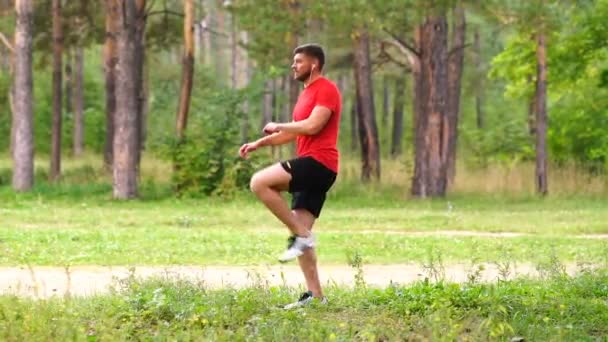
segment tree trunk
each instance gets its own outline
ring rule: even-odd
[[[73,73],[73,55],[71,49],[66,51],[65,66],[64,91],[64,103],[65,113],[71,113],[73,109],[72,89],[74,88]]]
[[[84,64],[83,47],[77,47],[75,53],[75,64],[74,91],[73,98],[74,104],[73,108],[74,120],[74,140],[73,142],[74,156],[78,157],[82,155],[84,150],[84,84],[83,80]]]
[[[354,62],[358,113],[359,133],[362,155],[362,170],[361,177],[364,182],[370,181],[372,177],[379,181],[381,172],[380,163],[380,153],[375,113],[371,63],[369,43],[369,37],[366,29],[355,32],[353,40],[354,54]]]
[[[537,39],[537,73],[536,96],[536,178],[537,192],[542,195],[547,195],[548,191],[547,160],[547,148],[546,144],[547,126],[547,110],[546,105],[547,83],[547,60],[545,36],[544,33],[539,33]]]
[[[261,123],[260,130],[261,131],[267,123],[273,121],[273,109],[274,97],[275,79],[265,81],[264,86],[263,107],[262,114],[263,114]]]
[[[356,93],[353,97],[351,104],[350,127],[350,131],[351,151],[356,153],[358,145],[358,126],[357,122],[358,112],[358,101]]]
[[[395,94],[394,99],[392,135],[391,154],[392,157],[397,157],[401,155],[402,151],[403,123],[403,118],[405,101],[406,79],[403,77],[397,77],[395,84]]]
[[[246,51],[245,49],[239,47],[239,59],[241,67],[240,72],[242,80],[241,86],[244,87],[248,86],[251,80],[252,72],[252,67]],[[241,130],[241,140],[244,144],[249,140],[250,116],[250,103],[248,99],[245,99],[243,106],[243,114]],[[243,31],[239,34],[241,35],[241,39],[246,45],[248,42],[248,36],[247,32]]]
[[[213,66],[218,80],[221,80],[222,84],[227,85],[224,81],[229,79],[228,68],[227,62],[229,61],[226,50],[225,38],[211,33],[212,41],[211,39],[212,46],[211,50],[212,52]],[[215,20],[210,23],[211,27],[212,27],[219,32],[227,33],[225,11],[219,10],[213,11]]]
[[[228,25],[230,29],[229,34],[230,58],[230,70],[231,86],[234,90],[238,88],[238,62],[239,64],[238,55],[238,42],[236,22],[233,14],[232,13],[227,16]]]
[[[183,139],[185,130],[187,126],[188,115],[193,81],[194,67],[193,45],[194,41],[193,33],[194,17],[194,9],[192,0],[184,0],[184,11],[185,15],[184,24],[184,51],[182,63],[182,75],[180,96],[177,120],[177,136],[179,140]]]
[[[144,109],[148,107],[144,104],[147,101],[144,84],[144,68],[146,61],[145,38],[146,16],[146,0],[135,0],[136,8],[135,43],[136,41],[135,60],[135,79],[137,106],[137,122],[136,126],[137,130],[137,161],[136,166],[139,170],[139,166],[141,158],[141,152],[144,148],[144,127],[146,124]]]
[[[485,120],[483,107],[484,105],[484,82],[485,76],[483,70],[481,51],[481,43],[480,38],[479,29],[480,28],[476,27],[474,33],[474,38],[473,49],[474,47],[473,61],[475,69],[474,85],[475,97],[476,118],[477,128],[479,129],[483,129]]]
[[[105,96],[106,128],[104,154],[104,162],[106,169],[111,170],[113,163],[113,146],[115,126],[116,100],[116,66],[118,58],[116,47],[117,43],[118,9],[117,0],[105,0],[105,30],[106,30],[104,50],[104,66],[105,88]]]
[[[528,131],[531,137],[533,137],[536,135],[537,125],[536,123],[537,119],[536,117],[537,113],[537,84],[534,84],[535,90],[529,99],[528,106],[528,116],[527,121],[528,127]],[[528,81],[531,84],[536,82],[532,76],[529,76]]]
[[[389,107],[390,107],[389,103],[390,99],[389,92],[389,85],[390,87],[389,77],[385,76],[383,78],[382,93],[383,95],[382,100],[382,127],[386,127],[388,123],[389,111],[390,111]]]
[[[32,60],[33,14],[33,0],[15,0],[16,22],[14,43],[15,54],[13,96],[13,113],[12,128],[13,142],[12,155],[14,164],[13,169],[12,186],[15,191],[28,191],[33,187],[34,155],[33,114],[33,83]]]
[[[51,155],[50,164],[49,181],[53,182],[58,180],[61,174],[61,155],[62,111],[62,65],[63,42],[62,29],[61,6],[61,0],[53,0],[52,4],[53,32],[53,74],[52,78],[53,86],[53,99],[52,130]]]
[[[128,199],[138,197],[138,165],[139,143],[138,129],[139,91],[139,82],[137,74],[137,50],[140,45],[137,29],[138,9],[134,1],[125,1],[118,11],[117,49],[118,53],[118,62],[116,66],[116,104],[113,171],[113,196],[118,199]]]
[[[447,137],[446,111],[448,92],[447,45],[447,21],[444,15],[428,16],[423,24],[417,31],[416,37],[419,52],[420,70],[414,70],[415,90],[415,106],[416,148],[415,167],[412,188],[412,195],[423,198],[428,197],[444,196],[447,183],[443,149],[445,145],[444,141]]]
[[[464,56],[464,50],[466,27],[465,11],[460,1],[459,3],[453,10],[453,23],[451,49],[448,56],[448,98],[446,119],[447,119],[448,134],[447,139],[443,141],[448,145],[444,147],[443,152],[446,153],[445,161],[448,180],[448,186],[453,184],[456,172],[456,159],[458,135],[458,127],[460,107],[461,84]]]
[[[206,65],[210,65],[212,56],[211,54],[212,48],[212,39],[211,34],[209,30],[209,26],[212,18],[211,13],[211,7],[206,3],[210,0],[201,0],[200,5],[205,15],[202,19],[201,24],[201,46],[202,50],[201,55],[201,64]]]

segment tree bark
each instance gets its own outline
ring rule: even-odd
[[[475,94],[476,121],[478,129],[483,129],[485,124],[484,111],[483,107],[484,105],[484,80],[485,76],[483,70],[481,50],[481,41],[478,27],[476,27],[474,33],[474,41],[473,45],[474,51],[473,58],[473,62],[475,69],[474,86],[473,86]]]
[[[51,155],[50,164],[49,181],[54,182],[58,180],[61,174],[61,155],[62,111],[62,65],[63,43],[61,9],[61,0],[53,0],[52,4],[53,32],[53,74],[52,78],[53,86],[53,99],[52,130]]]
[[[240,48],[236,51],[239,51],[240,70],[242,82],[241,86],[244,87],[248,86],[251,80],[252,74],[252,69],[251,65],[250,60],[245,49]],[[250,117],[250,103],[248,99],[245,99],[243,106],[243,114],[241,130],[241,139],[242,143],[246,143],[249,139]],[[240,32],[242,42],[246,44],[248,43],[248,35],[246,31]]]
[[[74,83],[73,104],[74,126],[73,144],[74,156],[78,157],[82,155],[84,151],[84,94],[83,90],[84,88],[83,75],[84,64],[83,47],[77,47],[75,53],[75,66]]]
[[[34,146],[33,123],[33,83],[32,60],[33,14],[33,0],[15,0],[16,22],[14,43],[15,53],[14,65],[13,106],[13,115],[12,126],[13,144],[12,148],[13,170],[12,185],[14,190],[19,192],[28,191],[32,188],[34,179]]]
[[[144,133],[146,123],[144,109],[147,108],[146,101],[147,101],[145,89],[144,67],[146,62],[145,37],[146,19],[146,0],[135,0],[136,10],[135,40],[136,44],[135,57],[135,79],[137,106],[137,122],[136,126],[137,130],[137,161],[136,166],[139,170],[139,165],[141,158],[141,153],[144,148]]]
[[[116,110],[116,66],[118,59],[116,47],[117,43],[118,9],[118,5],[117,0],[105,0],[105,29],[106,31],[104,49],[104,66],[105,88],[105,99],[106,125],[104,155],[104,162],[106,169],[111,170],[113,163],[113,144],[115,127],[114,123]]]
[[[533,137],[536,135],[537,125],[536,123],[537,119],[536,117],[537,113],[537,96],[538,98],[537,91],[537,82],[531,75],[528,77],[528,81],[530,84],[534,84],[534,93],[530,96],[528,104],[528,116],[527,121],[528,127],[528,131],[531,137]],[[538,78],[538,73],[537,76]]]
[[[354,61],[358,114],[359,133],[362,155],[362,168],[361,179],[365,182],[369,181],[373,178],[379,180],[381,175],[380,160],[380,152],[377,127],[376,122],[374,100],[370,52],[369,43],[369,36],[367,30],[363,29],[355,32],[353,36],[354,57]]]
[[[350,144],[352,152],[356,152],[358,145],[358,126],[357,122],[358,112],[358,101],[356,93],[351,102],[350,128],[350,140],[351,144]]]
[[[445,160],[446,164],[448,181],[448,187],[453,183],[456,172],[456,159],[458,136],[458,126],[460,111],[461,84],[464,56],[464,47],[466,35],[466,26],[465,11],[460,1],[457,6],[453,9],[453,24],[451,49],[448,56],[448,99],[446,120],[447,118],[448,135],[444,142],[448,145],[442,150],[446,153]]]
[[[231,88],[236,89],[238,88],[239,61],[238,50],[238,42],[236,22],[233,14],[232,13],[227,16],[226,20],[230,29],[229,34],[230,58],[230,70]]]
[[[125,1],[118,11],[118,22],[117,39],[118,61],[116,68],[116,109],[114,142],[113,179],[113,196],[118,199],[128,199],[138,197],[138,179],[139,129],[138,125],[139,101],[139,80],[137,74],[137,50],[140,44],[137,30],[138,8],[134,1]]]
[[[393,106],[394,104],[393,113],[392,140],[391,147],[391,157],[397,157],[401,155],[402,151],[403,123],[403,118],[405,101],[406,79],[403,77],[398,77],[395,82],[395,92]]]
[[[542,32],[537,35],[537,72],[536,95],[536,178],[537,192],[543,196],[548,194],[547,155],[546,137],[547,133],[547,110],[546,105],[547,83],[547,57],[545,36]]]
[[[182,62],[182,73],[180,97],[179,104],[176,127],[178,139],[183,139],[187,125],[193,80],[194,68],[194,57],[193,53],[194,39],[193,35],[194,15],[194,8],[192,0],[184,0],[184,11],[185,15],[184,24],[184,52]]]
[[[389,105],[390,98],[389,89],[390,85],[389,78],[386,76],[383,77],[382,92],[382,124],[383,128],[387,126],[390,108],[390,103]]]
[[[73,64],[72,66],[73,59],[73,55],[71,49],[66,50],[65,66],[64,89],[64,107],[66,113],[72,113],[73,107],[72,90],[74,86],[73,75]]]
[[[273,121],[273,109],[275,86],[275,80],[267,80],[264,85],[263,108],[262,113],[263,113],[261,125],[259,130],[261,131],[267,123]]]
[[[444,148],[448,133],[446,117],[448,94],[447,42],[447,21],[444,15],[427,16],[424,23],[417,31],[417,39],[419,50],[420,68],[419,72],[414,69],[415,89],[415,106],[416,148],[415,167],[412,188],[412,194],[419,198],[444,196],[447,184],[446,169],[444,161]]]

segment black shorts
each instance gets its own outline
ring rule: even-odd
[[[281,166],[289,173],[291,174],[292,178],[289,184],[289,191],[292,195],[292,202],[291,206],[292,210],[297,209],[305,209],[312,213],[318,219],[326,197],[326,194],[335,181],[337,174],[333,171],[311,157],[303,157],[281,162]]]

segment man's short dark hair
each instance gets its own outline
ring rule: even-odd
[[[316,44],[304,44],[294,49],[294,55],[300,53],[304,54],[310,57],[316,58],[320,64],[318,66],[319,70],[322,70],[325,62],[325,55],[323,49],[320,45]]]

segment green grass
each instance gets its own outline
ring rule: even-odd
[[[36,300],[7,296],[0,296],[0,339],[7,341],[55,340],[59,341],[168,340],[232,341],[259,340],[294,341],[383,341],[422,340],[453,341],[507,340],[516,336],[532,341],[580,341],[607,340],[608,332],[608,274],[605,270],[593,274],[584,272],[574,277],[553,273],[540,280],[522,279],[491,284],[458,284],[421,282],[405,287],[393,286],[383,289],[359,287],[353,289],[329,288],[326,292],[330,300],[329,305],[317,305],[292,311],[281,310],[279,306],[293,300],[297,296],[296,289],[259,286],[238,290],[232,289],[208,290],[201,284],[180,280],[154,279],[142,281],[132,278],[126,280],[110,295],[82,298],[59,298]]]
[[[67,187],[66,194],[33,193],[7,196],[0,209],[0,265],[75,265],[98,264],[102,265],[235,264],[247,265],[274,262],[277,251],[283,248],[286,229],[247,193],[232,199],[210,198],[200,200],[167,198],[128,202],[111,201],[102,186],[90,185],[81,190]],[[608,200],[581,197],[544,199],[528,198],[495,198],[475,196],[453,197],[447,200],[425,201],[344,197],[335,194],[329,200],[316,229],[319,241],[318,250],[322,264],[342,264],[356,249],[367,263],[403,263],[424,261],[431,253],[440,254],[448,262],[469,261],[473,258],[485,261],[494,261],[509,258],[520,261],[538,262],[556,254],[561,260],[595,262],[604,261],[608,254],[608,245],[604,239],[575,238],[580,233],[608,233]],[[524,232],[532,235],[506,238],[480,237],[413,236],[399,233],[437,230],[459,230],[485,232]],[[5,190],[0,190],[0,194],[10,194]]]
[[[45,159],[39,159],[36,186],[31,193],[15,194],[10,187],[10,163],[0,158],[0,265],[75,265],[98,264],[105,265],[234,264],[247,265],[274,262],[277,251],[283,248],[287,231],[251,194],[244,192],[226,198],[176,199],[169,184],[170,164],[144,157],[142,167],[141,200],[122,202],[112,200],[109,175],[101,168],[101,156],[88,155],[81,159],[65,159],[63,180],[56,185],[45,182]],[[330,193],[321,218],[315,228],[319,241],[320,262],[327,264],[343,264],[356,249],[366,263],[418,263],[433,254],[440,255],[446,262],[491,261],[510,259],[519,261],[540,262],[553,255],[565,261],[603,262],[608,254],[607,240],[576,238],[582,234],[608,234],[608,197],[599,194],[563,194],[540,198],[529,194],[456,192],[441,200],[414,200],[408,197],[408,175],[399,161],[386,161],[385,177],[382,183],[363,185],[357,180],[358,165],[354,160],[346,159],[339,181]],[[528,235],[512,238],[427,236],[407,235],[408,232],[431,232],[438,231],[514,232]],[[461,172],[459,177],[476,186],[494,188],[492,178],[468,177]],[[583,184],[587,176],[571,171],[570,177]]]

